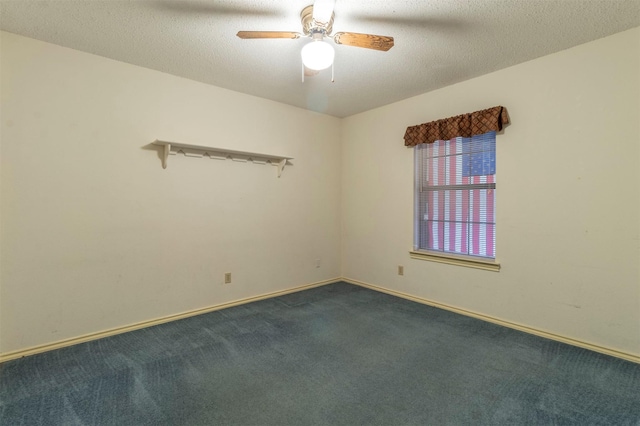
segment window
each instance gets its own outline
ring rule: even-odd
[[[425,143],[415,146],[416,206],[415,249],[437,254],[473,256],[480,260],[494,261],[496,249],[495,242],[496,156],[495,141],[497,136],[494,131],[468,138],[459,137],[446,141],[437,141],[433,143]]]

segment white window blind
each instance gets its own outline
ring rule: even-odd
[[[495,232],[496,168],[495,131],[467,138],[459,137],[449,140],[415,146],[416,173],[416,249],[463,255],[479,256],[489,258],[495,258]]]

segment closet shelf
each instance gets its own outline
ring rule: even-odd
[[[212,159],[224,160],[229,159],[240,162],[245,162],[250,161],[257,164],[271,164],[277,167],[278,176],[279,178],[288,160],[294,159],[293,157],[234,150],[221,148],[186,144],[166,141],[156,140],[153,144],[162,147],[162,167],[166,169],[169,155],[175,155],[181,151],[185,156],[194,157],[202,157],[207,156]]]

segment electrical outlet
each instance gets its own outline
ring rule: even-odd
[[[402,265],[398,265],[398,275],[404,275],[404,267]]]
[[[320,268],[321,264],[321,259],[316,259],[315,263],[315,267],[318,268]]]
[[[231,273],[229,272],[224,274],[224,283],[226,284],[230,284],[231,282]]]

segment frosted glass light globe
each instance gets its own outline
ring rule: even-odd
[[[327,68],[331,66],[333,62],[335,53],[333,47],[328,43],[321,41],[312,41],[304,46],[301,51],[302,62],[307,68],[319,71]]]

